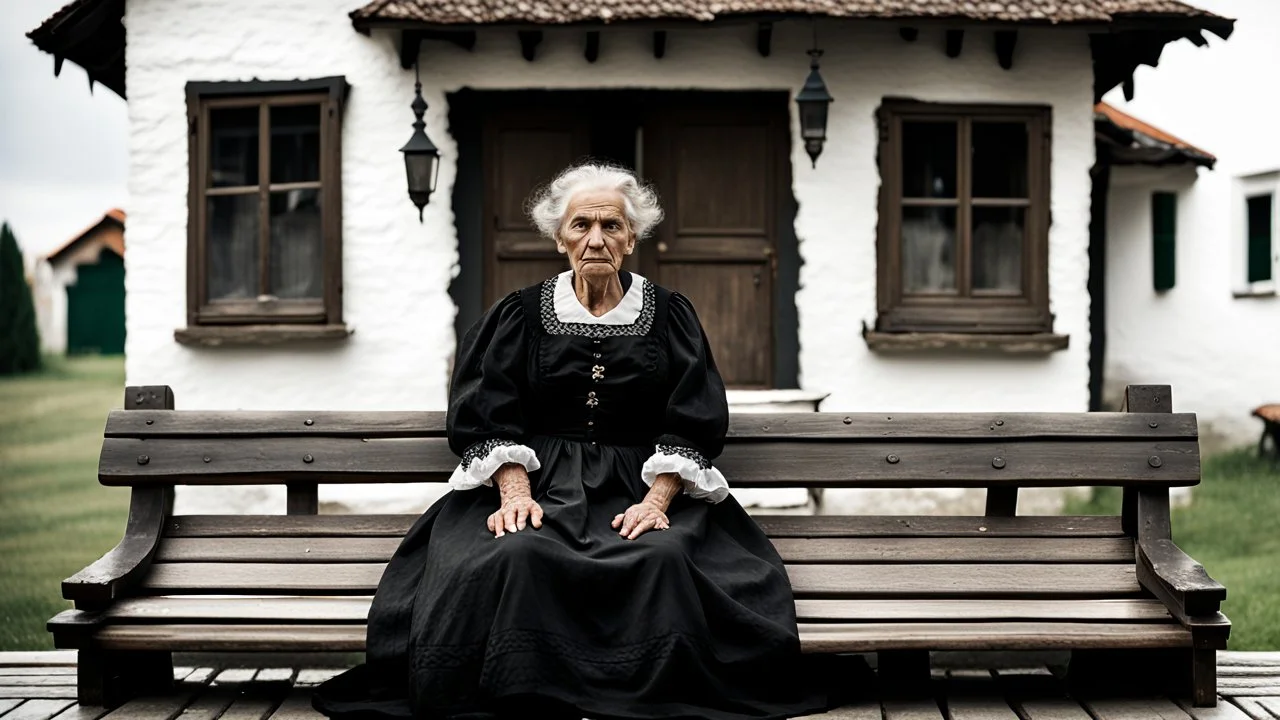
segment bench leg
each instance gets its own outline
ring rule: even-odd
[[[97,648],[86,648],[78,651],[77,670],[78,702],[83,705],[115,707],[136,696],[163,693],[171,689],[173,682],[172,658],[170,652],[152,651],[107,651]]]
[[[927,688],[930,680],[930,659],[928,651],[922,650],[877,651],[877,673],[882,696],[890,697],[914,694],[920,694],[922,688]]]
[[[1191,651],[1192,657],[1191,679],[1193,704],[1197,707],[1216,707],[1217,696],[1216,689],[1216,649],[1195,649]]]

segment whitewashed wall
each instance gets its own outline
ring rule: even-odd
[[[776,25],[772,57],[756,54],[754,26],[670,32],[665,59],[653,58],[650,33],[622,29],[603,32],[599,61],[590,65],[582,56],[582,31],[548,31],[533,64],[523,60],[514,30],[482,31],[473,53],[439,42],[424,46],[422,65],[428,132],[444,153],[437,194],[420,225],[407,198],[399,149],[410,133],[413,73],[400,69],[391,33],[357,34],[346,16],[358,3],[336,0],[284,0],[266,5],[249,0],[213,4],[196,0],[129,0],[126,12],[131,133],[130,248],[127,261],[128,383],[173,385],[179,408],[427,409],[444,407],[448,364],[454,348],[454,308],[446,289],[457,268],[457,240],[450,206],[456,149],[447,128],[446,93],[465,87],[484,89],[546,88],[797,89],[807,74],[809,23]],[[944,56],[941,30],[925,30],[916,43],[905,43],[891,25],[820,25],[824,75],[833,97],[827,146],[815,170],[793,140],[794,192],[799,204],[796,227],[803,264],[798,297],[802,387],[829,394],[824,410],[1084,410],[1087,404],[1089,168],[1093,161],[1090,54],[1085,34],[1066,30],[1022,30],[1011,72],[998,68],[990,29],[970,30],[958,60]],[[873,111],[886,94],[936,101],[1045,103],[1053,107],[1052,215],[1049,279],[1056,331],[1072,336],[1070,349],[1044,357],[1014,358],[989,355],[876,355],[866,348],[859,323],[875,320],[876,134]],[[186,144],[183,85],[189,80],[290,79],[344,74],[352,87],[343,136],[345,320],[356,333],[340,345],[243,349],[186,347],[173,341],[173,330],[185,323]]]
[[[1237,19],[1236,31],[1226,43],[1213,39],[1208,48],[1197,48],[1184,41],[1167,48],[1158,69],[1144,68],[1136,75],[1136,100],[1125,104],[1121,96],[1106,98],[1140,118],[1218,156],[1215,170],[1157,171],[1125,168],[1115,172],[1108,215],[1107,319],[1108,337],[1106,378],[1110,400],[1117,403],[1125,382],[1156,382],[1173,384],[1175,410],[1197,412],[1207,449],[1256,441],[1262,426],[1249,412],[1262,402],[1280,402],[1280,297],[1234,297],[1244,285],[1241,260],[1245,244],[1241,179],[1263,173],[1280,173],[1280,94],[1274,91],[1280,66],[1280,4],[1270,0],[1198,0],[1198,6]],[[1152,290],[1150,194],[1153,190],[1177,191],[1176,286],[1163,294]]]

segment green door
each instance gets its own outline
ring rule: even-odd
[[[98,263],[77,266],[77,283],[67,287],[67,354],[87,353],[120,354],[124,353],[125,327],[124,303],[125,293],[123,259],[113,252],[102,250]]]

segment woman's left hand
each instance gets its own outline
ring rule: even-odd
[[[665,530],[671,526],[664,511],[651,501],[645,500],[630,507],[623,513],[615,516],[611,524],[614,529],[620,529],[620,535],[632,541],[651,529]]]

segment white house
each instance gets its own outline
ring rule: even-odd
[[[125,322],[124,232],[125,212],[119,209],[110,209],[92,224],[37,261],[34,274],[33,292],[42,350],[54,354],[91,352],[109,354],[123,353],[126,333]]]
[[[266,5],[250,0],[77,0],[30,34],[39,47],[85,66],[94,78],[128,98],[131,128],[127,382],[172,385],[180,408],[443,409],[455,339],[493,300],[560,270],[561,261],[525,220],[522,203],[536,185],[588,154],[633,166],[660,191],[669,217],[635,256],[634,270],[690,296],[700,311],[728,384],[739,390],[822,397],[828,410],[1086,410],[1090,404],[1090,225],[1096,101],[1172,40],[1230,34],[1232,21],[1172,0],[1116,0],[886,3],[872,0],[643,3],[530,0],[282,0]],[[409,202],[400,148],[410,136],[416,72],[426,104],[425,130],[441,151],[437,188],[421,213]],[[820,157],[811,162],[795,100],[816,49],[831,103]],[[1191,394],[1198,378],[1147,376]]]
[[[1157,68],[1142,68],[1135,76],[1136,96],[1126,103],[1116,90],[1107,101],[1192,142],[1217,157],[1211,171],[1200,163],[1171,162],[1160,167],[1115,165],[1111,171],[1106,244],[1106,381],[1108,398],[1113,404],[1126,383],[1155,381],[1173,384],[1179,409],[1197,412],[1206,448],[1255,441],[1263,427],[1249,412],[1262,403],[1280,402],[1280,309],[1280,191],[1280,96],[1271,89],[1280,82],[1280,4],[1269,0],[1204,0],[1203,7],[1237,18],[1236,31],[1225,44],[1211,38],[1208,52],[1180,42],[1168,47]],[[1157,228],[1152,223],[1162,212],[1170,217]],[[1168,277],[1156,278],[1155,267],[1161,267]]]

